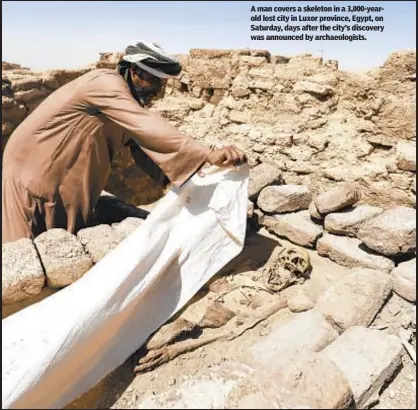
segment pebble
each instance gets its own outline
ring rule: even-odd
[[[176,383],[176,379],[174,378],[169,380],[169,384],[170,386],[174,386]]]
[[[154,376],[152,374],[150,377],[150,381],[153,381],[154,380]]]
[[[414,374],[409,374],[405,377],[409,380],[407,381],[414,381],[415,379]]]
[[[389,391],[389,398],[393,400],[395,397],[395,393],[393,391]]]

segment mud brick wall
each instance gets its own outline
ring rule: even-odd
[[[367,73],[359,74],[340,71],[336,61],[327,61],[305,54],[292,57],[276,56],[265,50],[219,50],[191,49],[188,55],[178,56],[184,68],[181,78],[170,82],[164,98],[154,103],[152,109],[191,136],[215,147],[233,143],[244,149],[255,162],[272,162],[282,170],[286,183],[307,185],[314,194],[342,182],[356,182],[362,186],[367,203],[385,207],[396,205],[415,206],[416,140],[416,83],[412,78],[416,70],[416,53],[408,51],[392,53],[383,65]],[[101,53],[99,61],[81,70],[56,70],[37,74],[14,64],[3,63],[2,92],[2,140],[3,146],[14,129],[50,93],[67,82],[93,68],[114,68],[122,53]],[[161,197],[162,191],[137,168],[126,149],[115,159],[107,190],[136,205],[150,203]]]

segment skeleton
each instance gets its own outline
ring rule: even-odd
[[[274,292],[278,292],[296,283],[302,284],[307,278],[309,278],[312,267],[310,257],[306,250],[291,247],[287,248],[281,248],[277,247],[274,251],[264,269],[263,270],[263,281],[266,288]]]
[[[198,340],[182,340],[172,345],[180,336],[190,334],[198,329],[204,330],[203,324],[193,324],[189,321],[179,318],[173,323],[165,326],[163,333],[154,335],[147,345],[148,350],[145,355],[139,359],[134,371],[138,373],[147,372],[179,356],[219,340],[233,340],[280,310],[287,307],[287,299],[279,294],[274,299],[255,311],[250,321],[238,316],[233,321],[229,315],[224,319],[225,325],[215,334],[207,335],[203,334]],[[217,300],[235,289],[249,287],[275,293],[295,283],[300,283],[310,276],[311,262],[309,254],[302,249],[277,247],[274,251],[262,272],[262,284],[258,285],[248,278],[242,277],[235,286],[229,287],[218,295]]]

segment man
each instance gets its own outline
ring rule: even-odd
[[[107,182],[112,158],[124,146],[129,145],[136,161],[153,179],[163,183],[171,182],[175,186],[181,186],[206,163],[221,166],[237,165],[246,161],[245,154],[233,146],[214,151],[183,134],[163,119],[145,108],[153,98],[162,93],[167,79],[178,76],[182,68],[178,61],[166,54],[163,49],[152,43],[140,42],[128,47],[116,70],[102,69],[94,70],[61,87],[44,100],[31,115],[22,122],[9,139],[3,156],[2,213],[2,243],[13,241],[23,238],[33,238],[50,228],[63,228],[72,233],[91,224],[96,203]]]

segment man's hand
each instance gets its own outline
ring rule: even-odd
[[[247,162],[247,158],[244,152],[234,146],[229,146],[211,152],[207,158],[207,162],[212,165],[215,165],[221,167],[238,166],[243,164]]]

